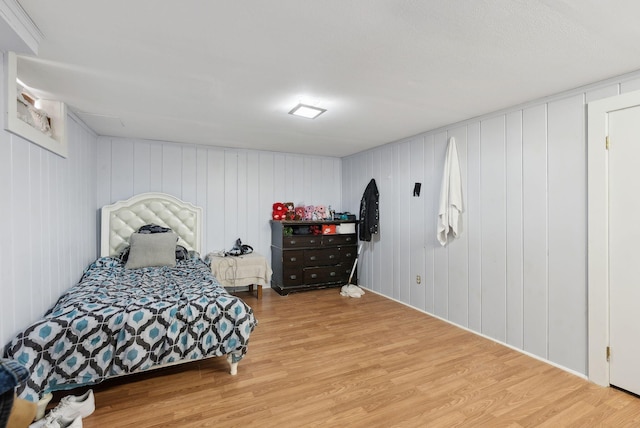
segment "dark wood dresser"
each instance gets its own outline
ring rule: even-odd
[[[281,295],[285,295],[291,292],[346,285],[357,255],[358,242],[357,231],[357,220],[309,221],[272,221],[271,226],[272,233],[271,262],[273,273],[270,286]],[[314,227],[332,230],[336,229],[342,233],[313,234],[309,231]],[[357,269],[353,276],[351,283],[357,284]]]

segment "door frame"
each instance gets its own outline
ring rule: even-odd
[[[588,202],[587,207],[588,243],[588,377],[590,381],[603,386],[609,386],[609,364],[607,360],[606,349],[609,344],[609,283],[608,212],[608,154],[604,144],[608,133],[608,113],[640,104],[640,91],[635,91],[591,102],[587,106],[588,119],[587,156],[587,176]]]

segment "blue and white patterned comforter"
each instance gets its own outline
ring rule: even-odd
[[[5,355],[19,361],[29,369],[31,375],[26,385],[17,390],[21,397],[35,401],[41,393],[96,383],[113,376],[142,371],[158,364],[231,354],[236,362],[246,353],[249,337],[257,323],[251,308],[240,299],[229,294],[215,280],[208,265],[198,258],[178,261],[175,268],[165,267],[134,269],[126,269],[118,259],[105,257],[97,260],[87,268],[80,283],[70,288],[47,314],[18,335],[6,346]]]

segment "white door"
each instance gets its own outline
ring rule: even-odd
[[[608,125],[610,144],[608,155],[609,231],[608,235],[609,251],[609,288],[610,316],[609,334],[611,353],[609,370],[609,383],[640,395],[640,105],[608,113]]]

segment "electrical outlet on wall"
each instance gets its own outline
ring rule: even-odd
[[[418,275],[416,277],[416,282],[417,284],[421,284],[421,277],[422,276]]]

